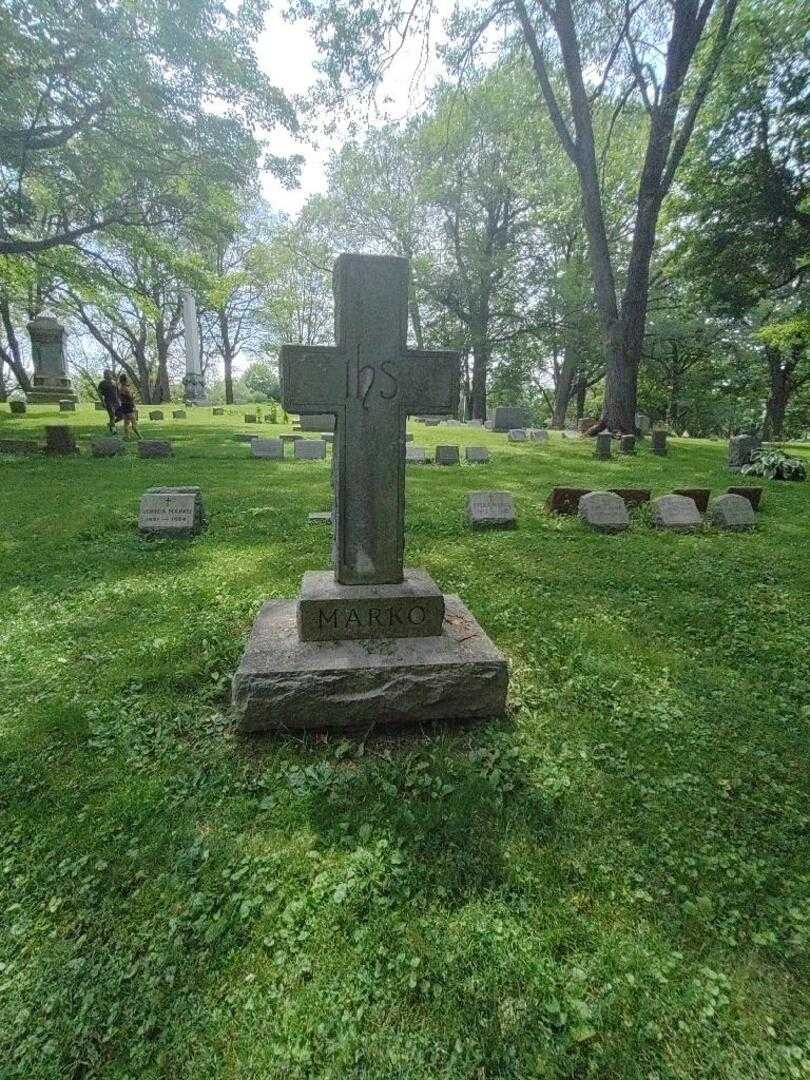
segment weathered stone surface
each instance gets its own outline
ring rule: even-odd
[[[548,431],[544,428],[529,428],[526,429],[529,440],[534,441],[549,441],[549,436]]]
[[[172,415],[173,419],[186,419],[187,414],[185,410],[173,410]]]
[[[686,496],[674,494],[666,494],[655,499],[652,503],[652,519],[654,526],[674,531],[685,532],[693,531],[702,525],[702,519],[694,500]]]
[[[510,492],[491,490],[469,492],[467,496],[467,517],[470,525],[475,529],[500,528],[513,528],[516,524],[516,510],[513,496]]]
[[[140,499],[138,528],[142,533],[158,537],[173,537],[194,535],[201,531],[205,523],[205,517],[200,487],[193,486],[168,487],[151,487]]]
[[[650,434],[651,428],[651,420],[649,416],[641,412],[636,412],[635,417],[635,425],[640,434],[643,436]]]
[[[597,531],[610,533],[624,531],[629,527],[629,515],[625,503],[619,496],[607,491],[595,491],[582,496],[579,501],[578,510],[578,516],[584,523]]]
[[[634,509],[650,501],[651,493],[650,489],[620,488],[615,489],[607,489],[612,493],[617,495],[623,499],[628,509]]]
[[[554,487],[547,500],[545,507],[547,511],[567,515],[573,515],[577,513],[580,498],[584,495],[589,494],[591,490],[573,487]]]
[[[435,450],[435,456],[434,460],[437,465],[455,465],[460,463],[460,457],[459,446],[455,445],[438,445]]]
[[[531,413],[528,408],[521,406],[499,406],[494,409],[493,420],[493,430],[501,432],[507,432],[512,429],[524,428],[530,425],[531,419]]]
[[[375,585],[347,586],[336,583],[333,573],[326,571],[310,571],[303,576],[298,605],[298,621],[299,635],[302,641],[339,641],[375,638],[427,637],[441,634],[444,611],[444,599],[437,585],[424,570],[405,568],[402,583]]]
[[[293,442],[295,458],[299,460],[318,460],[326,458],[326,444],[321,440],[314,440],[300,439]]]
[[[212,410],[212,416],[224,416],[224,408],[220,407],[214,407]]]
[[[295,433],[283,433],[278,436],[284,443],[293,443],[300,440],[304,439],[303,435]],[[251,438],[254,436],[250,436]]]
[[[151,410],[148,415],[150,421],[162,421],[164,418],[164,412],[160,410]]]
[[[595,447],[594,456],[600,460],[606,460],[611,458],[612,454],[612,437],[610,432],[602,432],[597,435],[595,439]]]
[[[334,441],[334,432],[324,432],[320,434],[321,440],[327,445],[333,445]]]
[[[493,431],[495,424],[494,420],[488,420],[484,422],[484,427],[486,430]]]
[[[750,463],[753,453],[757,450],[761,449],[762,441],[758,436],[745,434],[731,437],[728,444],[728,467],[733,471],[738,471],[745,465]]]
[[[763,491],[763,487],[743,487],[729,487],[726,493],[738,495],[748,499],[754,511],[757,511],[759,508]]]
[[[50,455],[58,456],[78,453],[74,432],[71,427],[64,425],[45,425],[46,443],[45,452]]]
[[[284,457],[284,442],[280,439],[275,438],[265,439],[257,437],[251,440],[251,453],[254,458],[282,460]]]
[[[526,429],[520,428],[513,428],[508,431],[507,436],[509,442],[522,442],[526,441],[527,437]]]
[[[137,444],[137,450],[139,458],[167,458],[173,456],[173,451],[172,442],[165,440],[140,440]]]
[[[428,461],[427,450],[423,447],[408,444],[405,448],[405,457],[406,463],[413,463],[426,464]]]
[[[439,426],[441,421],[438,419],[428,418],[423,421],[426,426]]]
[[[259,422],[257,414],[253,413],[244,414],[244,422],[247,423],[254,424]]]
[[[55,319],[45,314],[31,320],[27,325],[31,340],[31,349],[34,371],[31,381],[31,387],[26,396],[29,403],[51,403],[65,400],[76,401],[76,396],[67,373],[66,360],[64,349],[65,337],[65,328]]]
[[[241,443],[251,443],[260,436],[250,433],[243,433],[234,433],[231,437],[233,440]],[[281,436],[282,440],[283,436]]]
[[[636,442],[635,435],[629,434],[621,435],[620,446],[620,454],[633,455],[636,451]]]
[[[112,436],[108,437],[95,438],[91,440],[91,455],[94,457],[113,457],[123,453],[125,449],[125,445],[121,439]]]
[[[33,453],[39,452],[41,448],[38,442],[34,439],[12,439],[0,438],[0,453],[17,455]]]
[[[299,424],[301,432],[334,432],[335,428],[335,415],[326,413],[302,414],[299,419]]]
[[[27,409],[26,402],[19,399],[12,399],[9,403],[11,413],[14,415],[21,415],[25,414]]]
[[[710,507],[710,514],[712,523],[723,530],[740,531],[749,529],[755,526],[755,515],[750,500],[738,494],[725,494],[714,499]]]
[[[269,600],[259,613],[232,685],[232,700],[239,730],[284,732],[288,730],[365,728],[374,723],[378,729],[450,719],[462,720],[498,716],[505,710],[508,679],[507,663],[457,596],[445,596],[445,618],[440,636],[324,643],[299,641],[294,600]]]
[[[59,412],[75,412],[76,407],[75,405],[75,401],[71,399],[59,400]]]
[[[667,434],[666,430],[660,429],[656,429],[652,431],[651,440],[652,452],[658,456],[667,456]]]
[[[327,524],[331,525],[333,521],[332,511],[320,511],[308,513],[308,524]]]
[[[711,492],[710,489],[701,489],[696,488],[692,489],[674,489],[672,494],[686,497],[693,500],[698,510],[701,514],[705,513],[707,509]]]
[[[489,449],[485,447],[467,446],[465,449],[465,458],[467,462],[474,463],[488,463],[490,460],[490,454]]]

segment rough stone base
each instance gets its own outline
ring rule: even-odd
[[[508,680],[507,663],[457,595],[445,595],[445,619],[440,637],[313,643],[298,640],[295,600],[266,601],[255,622],[244,654],[232,683],[232,702],[241,732],[367,728],[372,723],[384,728],[443,720],[466,720],[501,715],[505,709]]]

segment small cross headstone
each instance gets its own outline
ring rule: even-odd
[[[750,501],[741,495],[733,494],[725,494],[714,499],[710,507],[711,522],[720,529],[734,531],[743,531],[753,528],[755,524],[755,514]]]
[[[146,440],[144,439],[137,442],[137,450],[139,458],[167,458],[173,456],[173,449],[171,441],[161,440]]]
[[[185,410],[174,410],[172,414],[173,419],[186,419],[186,415],[187,415]]]
[[[10,410],[13,415],[21,415],[25,414],[27,409],[26,402],[19,399],[12,399],[10,402]]]
[[[759,508],[763,491],[763,487],[729,487],[726,493],[738,495],[748,499],[754,511],[757,511]]]
[[[405,457],[406,463],[415,463],[424,464],[428,461],[426,448],[411,444],[407,444],[405,448]]]
[[[659,456],[667,456],[667,433],[665,429],[656,429],[652,431],[652,440],[651,445],[653,453]]]
[[[324,442],[320,440],[311,440],[302,439],[294,441],[294,457],[299,460],[314,460],[325,459],[326,455],[326,446]]]
[[[701,526],[702,520],[700,513],[694,500],[685,496],[674,494],[667,494],[653,500],[652,507],[652,521],[654,526],[674,531],[685,532],[693,531]]]
[[[510,492],[502,491],[476,491],[468,493],[467,499],[467,516],[471,527],[476,529],[487,528],[513,528],[516,524],[516,512],[514,498]]]
[[[164,415],[163,411],[159,410],[153,410],[148,413],[149,421],[161,421],[164,419]]]
[[[104,437],[91,440],[91,455],[94,457],[114,457],[124,452],[125,447],[123,441],[116,437]]]
[[[674,489],[672,494],[686,497],[693,500],[698,510],[701,514],[705,513],[707,509],[711,492],[710,489]]]
[[[611,458],[612,454],[612,437],[610,432],[601,432],[596,436],[595,443],[595,457],[600,460],[606,460]]]
[[[78,452],[73,429],[63,425],[46,425],[45,429],[46,439],[46,453],[55,456],[71,455]]]
[[[437,445],[435,452],[435,464],[445,466],[457,465],[460,461],[459,446],[455,445]]]
[[[200,487],[156,487],[150,489],[140,498],[138,528],[142,534],[158,537],[168,537],[189,536],[200,532],[206,523]]]
[[[631,434],[626,434],[621,436],[620,445],[620,453],[626,455],[632,455],[636,453],[635,439],[635,435]]]
[[[465,449],[465,458],[467,462],[474,463],[488,463],[490,460],[490,453],[487,447],[467,446]]]
[[[578,515],[581,521],[597,531],[609,533],[624,531],[629,527],[629,514],[624,501],[617,495],[604,491],[594,491],[580,498],[578,508]]]
[[[252,458],[280,460],[284,459],[284,442],[280,439],[265,439],[256,437],[250,441]]]

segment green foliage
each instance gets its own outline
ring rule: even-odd
[[[11,1080],[57,1080],[69,1076],[427,1079],[588,1077],[641,1080],[802,1080],[810,1059],[806,647],[810,631],[804,488],[769,483],[755,534],[663,535],[638,521],[621,537],[602,537],[540,509],[550,486],[567,480],[582,486],[727,487],[724,446],[672,439],[669,457],[594,462],[590,441],[513,445],[484,430],[473,437],[494,452],[485,483],[516,493],[519,533],[472,534],[463,523],[464,496],[484,483],[481,466],[407,473],[407,562],[427,569],[447,592],[459,592],[511,662],[510,716],[468,729],[270,740],[235,736],[226,709],[228,685],[253,618],[266,597],[294,596],[304,571],[328,566],[331,537],[305,523],[331,496],[328,462],[256,462],[231,436],[242,420],[194,409],[183,422],[140,426],[175,442],[174,460],[0,458],[5,502],[0,521],[1,792],[0,1072]],[[137,501],[147,487],[161,483],[201,484],[211,525],[194,541],[143,542],[136,535]],[[55,410],[34,406],[14,421],[0,409],[2,435],[39,436]],[[100,416],[83,408],[61,418],[85,438],[103,430]],[[447,440],[445,430],[414,426],[428,447]]]
[[[752,455],[752,461],[742,467],[741,473],[766,477],[770,479],[793,480],[805,480],[807,475],[806,466],[802,460],[790,457],[780,450],[767,449],[755,451]]]

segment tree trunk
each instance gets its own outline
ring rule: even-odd
[[[0,402],[7,402],[8,394],[5,375],[5,367],[6,365],[4,357],[0,354]]]
[[[417,349],[424,349],[424,341],[420,310],[416,296],[415,281],[414,281],[412,269],[409,274],[409,297],[408,302],[411,322]]]
[[[4,295],[0,300],[0,316],[9,349],[6,353],[6,362],[12,371],[20,389],[26,394],[32,389],[30,379],[23,365],[21,349],[14,328],[8,298]]]
[[[771,346],[766,346],[765,353],[769,369],[769,394],[767,402],[763,433],[766,440],[779,440],[782,436],[786,409],[789,401],[791,386],[791,373],[788,365],[783,363],[782,357],[779,349]]]
[[[156,375],[153,399],[154,403],[165,403],[170,401],[170,388],[168,370],[168,361],[169,343],[162,320],[158,320],[155,325],[155,336],[157,355]]]
[[[564,429],[567,411],[574,388],[574,382],[578,365],[574,351],[567,338],[563,347],[563,361],[557,373],[555,388],[554,406],[551,427],[557,429]]]
[[[487,375],[490,357],[490,350],[488,345],[479,339],[473,346],[473,373],[469,409],[472,419],[486,420],[486,393]]]
[[[576,418],[578,422],[585,416],[585,405],[588,386],[587,382],[584,376],[580,376],[577,382],[576,389]]]
[[[233,379],[232,373],[233,351],[231,347],[227,316],[225,309],[219,309],[217,314],[220,329],[224,375],[225,398],[226,404],[230,405],[234,403]]]

